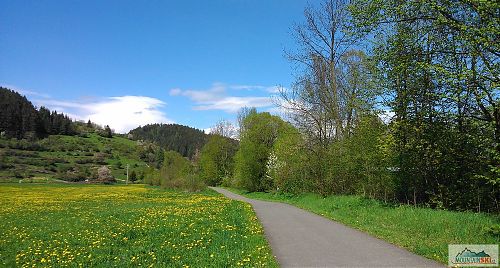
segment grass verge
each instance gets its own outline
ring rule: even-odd
[[[448,244],[500,244],[500,238],[500,216],[481,213],[448,211],[425,208],[417,208],[405,205],[388,205],[378,201],[358,196],[331,196],[324,198],[315,194],[288,195],[277,193],[248,192],[232,188],[226,189],[253,199],[284,202],[318,214],[366,232],[374,236],[407,249],[412,252],[443,263],[448,264]]]
[[[9,267],[41,266],[50,267],[135,267],[139,266],[152,267],[278,267],[266,240],[261,227],[250,205],[241,202],[230,200],[210,190],[195,194],[166,190],[140,185],[119,186],[89,185],[36,184],[24,185],[2,184],[0,188],[0,257],[0,266]]]

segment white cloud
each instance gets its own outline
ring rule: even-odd
[[[222,110],[228,112],[237,112],[240,108],[247,107],[254,107],[258,108],[263,107],[267,107],[273,105],[272,100],[268,97],[224,97],[224,98],[205,104],[198,105],[193,108],[196,110]]]
[[[271,86],[253,85],[232,85],[228,86],[229,89],[244,90],[261,90],[270,93],[276,93],[280,92],[281,89],[287,90],[287,89],[281,86]]]
[[[257,85],[226,85],[222,83],[214,83],[211,88],[204,90],[190,90],[192,89],[183,90],[176,88],[170,90],[170,95],[175,96],[185,96],[195,103],[193,110],[220,110],[232,113],[237,112],[240,108],[247,107],[256,107],[256,108],[273,106],[271,98],[267,96],[228,96],[228,90],[262,90],[268,93],[268,89],[273,87],[268,87]]]
[[[96,101],[90,102],[59,101],[57,100],[34,100],[37,104],[45,106],[51,109],[57,108],[58,111],[66,113],[75,120],[89,120],[101,125],[108,125],[118,133],[125,133],[138,126],[153,123],[173,123],[173,121],[167,118],[160,108],[166,104],[159,99],[143,96],[121,96],[117,97],[111,97]]]
[[[267,88],[265,86],[255,85],[233,85],[229,86],[230,89],[243,90],[252,90],[256,89],[260,90],[265,89]]]

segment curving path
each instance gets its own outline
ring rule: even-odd
[[[210,187],[214,190],[230,198],[250,203],[253,207],[264,228],[265,234],[279,263],[283,267],[443,267],[443,265],[420,256],[416,255],[396,246],[357,230],[345,226],[336,222],[287,204],[249,199],[221,188]]]

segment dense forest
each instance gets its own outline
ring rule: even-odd
[[[129,132],[134,140],[144,140],[153,142],[159,145],[164,149],[178,152],[184,157],[193,158],[198,151],[203,147],[207,141],[207,135],[201,130],[177,124],[151,124],[144,126],[133,129]]]

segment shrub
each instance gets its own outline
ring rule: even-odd
[[[107,166],[103,166],[99,168],[97,172],[97,180],[95,181],[107,184],[114,183],[116,182],[116,180]]]
[[[129,176],[129,179],[131,182],[135,182],[137,179],[137,175],[135,171],[136,170],[132,170]]]
[[[182,189],[190,191],[197,191],[202,189],[205,187],[203,181],[195,174],[194,169],[190,161],[183,157],[178,153],[174,151],[167,151],[164,155],[163,165],[160,171],[159,176],[160,178],[159,183],[162,188],[167,188]]]

